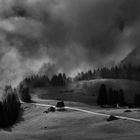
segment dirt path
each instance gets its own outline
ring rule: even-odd
[[[66,109],[78,111],[86,113],[100,116],[108,117],[111,115],[108,114],[100,113],[92,111],[90,111],[78,108],[70,107],[65,107]],[[140,124],[140,119],[130,118],[131,117],[117,116],[116,114],[116,117],[120,119],[132,121],[139,122]],[[51,106],[55,107],[56,106],[44,104],[34,103],[30,103],[33,105],[45,107],[50,107]]]

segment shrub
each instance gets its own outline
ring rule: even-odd
[[[48,108],[48,112],[55,112],[56,111],[55,107],[51,106],[52,107]]]
[[[120,119],[115,116],[112,115],[108,117],[110,118],[107,119],[107,121],[112,121]]]
[[[60,108],[64,108],[65,106],[64,101],[59,101],[61,102],[57,102],[56,107]]]

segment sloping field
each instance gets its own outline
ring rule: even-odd
[[[123,120],[118,120],[110,122],[106,122],[107,117],[98,116],[86,113],[75,111],[57,112],[45,114],[43,113],[46,109],[46,108],[29,105],[22,105],[25,110],[23,117],[23,121],[22,121],[14,126],[13,128],[5,130],[0,130],[0,140],[127,140],[139,140],[140,136],[140,125],[139,123]]]
[[[125,98],[128,103],[132,103],[134,99],[134,95],[136,94],[140,94],[140,82],[136,81],[127,80],[121,79],[115,80],[117,79],[96,79],[98,80],[85,81],[77,82],[73,83],[68,86],[63,88],[61,87],[49,87],[42,89],[38,89],[33,92],[41,98],[44,99],[54,99],[65,100],[69,101],[82,102],[87,104],[94,105],[96,104],[96,100],[101,83],[102,84],[106,84],[108,91],[110,87],[117,90],[123,89],[124,91]]]

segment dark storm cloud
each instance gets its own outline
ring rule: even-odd
[[[105,65],[109,66],[117,63],[124,58],[127,53],[134,48],[140,43],[138,38],[140,31],[140,9],[139,11],[140,3],[138,0],[118,0],[120,1],[112,0],[0,0],[0,23],[1,35],[5,41],[2,46],[4,46],[5,42],[8,42],[6,46],[7,49],[3,51],[3,56],[10,51],[16,50],[16,55],[18,56],[19,66],[20,68],[21,63],[28,69],[34,70],[36,66],[40,66],[44,61],[55,63],[59,71],[64,71],[68,73],[74,72],[82,69],[85,70],[91,67],[100,67]],[[29,68],[29,64],[34,62],[33,68]]]

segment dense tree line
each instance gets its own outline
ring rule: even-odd
[[[74,81],[88,80],[92,80],[101,78],[112,79],[121,79],[136,80],[140,80],[140,67],[136,67],[129,65],[125,66],[117,66],[109,68],[105,67],[99,69],[99,68],[92,71],[93,70],[90,70],[86,72],[81,72],[76,75],[78,76],[75,76]],[[73,78],[67,77],[65,73],[60,73],[55,75],[54,75],[50,78],[49,79],[47,75],[38,75],[38,74],[26,77],[23,81],[27,83],[29,86],[30,87],[39,87],[56,86],[64,86],[68,83],[72,81],[72,79]]]
[[[61,73],[57,75],[55,75],[53,76],[50,82],[51,85],[54,86],[63,86],[67,83],[66,82],[67,79],[65,74],[61,74]]]
[[[22,82],[22,83],[26,83],[29,87],[40,87],[55,86],[64,86],[69,82],[72,80],[68,77],[67,77],[65,73],[60,73],[56,75],[51,76],[53,77],[49,79],[47,75],[39,76],[41,75],[34,75],[26,77]]]
[[[0,126],[1,128],[5,128],[10,126],[14,124],[17,120],[19,115],[20,109],[20,103],[17,93],[15,89],[11,89],[13,88],[10,86],[6,86],[3,94],[1,99],[0,106]]]
[[[30,87],[41,87],[48,86],[50,84],[50,80],[47,75],[40,76],[38,75],[32,75],[27,77],[21,82],[25,84],[25,83]]]
[[[123,79],[134,80],[138,80],[139,82],[140,78],[140,65],[139,67],[131,66],[133,65],[128,65],[126,66],[117,66],[109,68],[105,67],[101,68],[102,69],[97,69],[92,71],[92,70],[87,71],[89,72],[84,72],[78,73],[78,74],[75,78],[76,81],[85,80],[91,80],[101,78],[116,79]]]
[[[99,90],[97,101],[97,103],[101,106],[108,105],[113,106],[120,105],[118,106],[123,106],[125,105],[124,94],[123,90],[121,88],[118,92],[118,90],[113,90],[111,87],[109,90],[109,92],[108,92],[105,84],[102,84]]]

